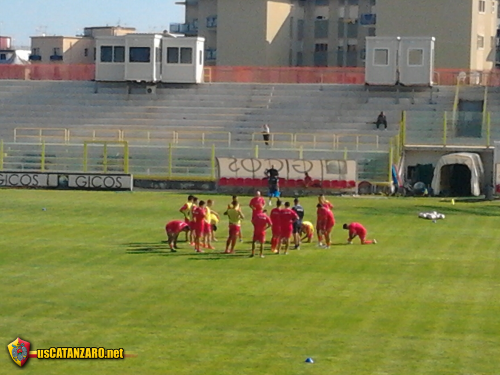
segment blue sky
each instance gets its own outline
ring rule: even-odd
[[[40,35],[44,32],[48,35],[59,35],[72,36],[82,33],[84,27],[91,26],[113,26],[118,24],[129,27],[135,27],[138,32],[159,32],[169,28],[169,23],[184,22],[184,6],[174,4],[177,0],[43,0],[0,0],[0,35],[13,37],[12,44],[16,46],[30,46],[30,36]]]

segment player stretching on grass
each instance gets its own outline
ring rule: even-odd
[[[201,200],[198,206],[193,208],[193,220],[194,218],[193,226],[195,250],[197,252],[204,252],[201,249],[201,244],[203,237],[206,211],[205,206],[205,202]]]
[[[276,203],[276,207],[271,210],[270,216],[272,223],[272,229],[271,250],[274,254],[275,253],[279,252],[280,246],[281,228],[280,223],[281,201],[278,199]]]
[[[265,241],[266,230],[272,226],[272,222],[268,215],[266,210],[255,214],[252,220],[252,224],[254,225],[254,231],[252,243],[252,252],[250,257],[254,257],[255,253],[255,249],[256,243],[260,243],[260,257],[262,258],[264,257],[263,252],[263,248]]]
[[[293,232],[293,226],[296,221],[300,219],[296,212],[291,209],[289,201],[284,203],[285,208],[281,210],[280,215],[280,222],[281,232],[280,241],[284,246],[284,254],[287,256],[290,243],[290,238]],[[279,249],[278,252],[279,255]]]
[[[224,214],[228,216],[229,224],[229,233],[228,238],[226,244],[226,249],[224,253],[229,254],[234,253],[235,244],[237,240],[239,234],[241,230],[241,220],[244,219],[244,215],[242,213],[236,200],[233,200],[231,207]]]
[[[165,229],[167,236],[167,241],[169,244],[171,252],[176,252],[177,246],[177,240],[180,233],[183,232],[188,233],[190,229],[187,223],[183,221],[178,220],[174,220],[167,223]]]
[[[349,232],[348,244],[352,244],[352,240],[357,236],[359,236],[362,245],[363,244],[377,244],[377,241],[375,239],[371,240],[366,240],[366,237],[367,231],[362,224],[355,222],[352,223],[343,225],[343,229],[348,230]]]
[[[308,221],[304,221],[302,224],[301,228],[300,235],[302,235],[301,241],[303,241],[307,239],[308,240],[304,242],[311,243],[314,233],[314,227],[312,223]]]

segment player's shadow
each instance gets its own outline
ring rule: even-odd
[[[241,259],[249,256],[250,251],[239,250],[232,254],[226,254],[216,250],[211,250],[201,253],[195,253],[192,247],[188,246],[182,246],[178,248],[176,252],[171,252],[170,248],[166,240],[161,242],[147,243],[132,243],[124,244],[127,248],[125,253],[130,254],[146,255],[155,254],[159,256],[172,257],[189,257],[189,260],[220,260]]]

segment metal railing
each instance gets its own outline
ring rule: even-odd
[[[359,151],[362,150],[380,150],[380,136],[373,134],[335,134],[327,133],[323,134],[299,133],[270,133],[269,145],[272,146],[287,148],[295,148],[300,147],[318,150],[341,150],[346,149]],[[262,133],[254,132],[252,135],[252,144],[265,144]]]
[[[181,145],[186,144],[196,146],[207,147],[213,144],[222,147],[231,147],[232,139],[230,132],[218,131],[173,131],[138,129],[127,129],[107,128],[104,127],[100,128],[81,128],[77,129],[55,128],[18,128],[14,129],[14,142],[28,142],[37,143],[46,142],[72,144],[87,141],[125,141],[140,144],[163,144],[172,143]]]

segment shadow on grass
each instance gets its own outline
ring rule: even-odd
[[[142,255],[147,255],[156,254],[160,256],[171,257],[190,257],[189,260],[213,260],[236,259],[248,258],[250,254],[250,250],[238,250],[233,254],[226,254],[216,250],[199,253],[194,252],[193,248],[189,246],[185,247],[179,247],[176,252],[172,252],[165,240],[158,243],[133,243],[123,244],[127,247],[126,252],[127,254]]]

